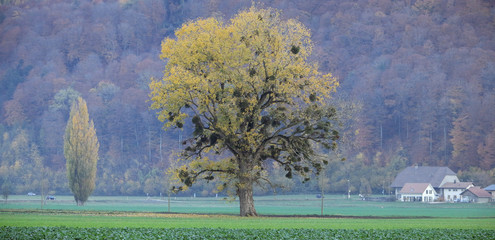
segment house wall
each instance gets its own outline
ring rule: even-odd
[[[413,194],[409,193],[403,194],[401,196],[400,201],[408,202],[415,201],[428,202],[432,202],[436,200],[435,197],[436,192],[433,187],[432,188],[430,184],[422,194],[417,193]]]
[[[402,197],[400,193],[401,188],[395,188],[395,195],[397,200],[401,200],[402,202],[401,198],[402,200]]]
[[[422,195],[423,199],[423,202],[431,202],[435,201],[435,196],[436,192],[432,186],[430,184],[423,193]]]
[[[461,193],[466,189],[443,189],[444,197],[444,201],[456,201],[456,200],[461,198],[460,193]]]
[[[495,201],[495,191],[486,191],[489,192],[492,196],[492,201]]]
[[[476,197],[475,195],[468,191],[466,191],[462,196],[462,201],[465,202],[474,202],[474,200]]]
[[[479,203],[488,203],[490,199],[491,198],[478,198],[476,202]]]
[[[404,202],[405,202],[422,201],[422,197],[421,194],[402,194],[401,198],[400,200]]]
[[[465,192],[462,197],[463,202],[469,202],[484,203],[488,203],[490,199],[491,198],[479,198],[470,192],[468,191],[469,192]]]
[[[445,198],[444,191],[446,191],[442,188],[435,188],[435,190],[437,194],[438,198],[440,198],[441,201],[445,201],[444,198]]]

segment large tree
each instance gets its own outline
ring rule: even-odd
[[[328,149],[335,148],[339,133],[334,129],[336,110],[328,104],[328,100],[339,84],[331,74],[321,74],[316,63],[311,61],[310,57],[313,46],[310,37],[310,31],[294,19],[283,20],[277,10],[252,8],[239,13],[227,23],[214,18],[201,19],[187,23],[175,32],[176,39],[164,39],[161,57],[167,61],[162,80],[152,79],[151,88],[152,109],[159,109],[158,117],[168,127],[182,128],[189,118],[194,128],[193,136],[185,141],[181,167],[176,169],[177,176],[187,188],[200,178],[208,180],[219,179],[220,189],[231,187],[240,199],[240,216],[257,216],[253,199],[253,184],[265,178],[265,168],[271,166],[270,161],[277,161],[286,173],[286,177],[291,178],[293,173],[300,173],[307,181],[313,173],[318,174],[326,160],[319,158],[316,149],[322,146]]]
[[[93,121],[90,121],[86,103],[81,97],[78,97],[77,101],[74,101],[71,108],[69,120],[67,124],[64,139],[64,153],[66,160],[67,175],[69,182],[69,186],[74,196],[77,205],[83,205],[94,190],[95,186],[96,173],[98,156],[99,143],[96,134]]]

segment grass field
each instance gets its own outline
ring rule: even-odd
[[[289,229],[293,228],[316,229],[439,229],[484,229],[495,230],[495,218],[489,218],[364,218],[330,218],[308,217],[270,217],[244,218],[228,215],[163,214],[159,213],[145,213],[131,212],[127,213],[117,212],[108,212],[104,213],[98,212],[56,211],[18,211],[5,211],[0,213],[0,226],[40,227],[44,226],[55,227],[79,227],[88,228],[92,227],[113,228],[122,228],[126,227],[133,228],[212,228],[247,229]]]
[[[324,199],[324,215],[361,216],[388,217],[443,217],[452,218],[495,217],[495,204],[442,203],[380,202],[371,202],[354,199],[349,200],[337,195],[330,195]],[[168,212],[168,203],[167,199],[139,197],[90,197],[85,206],[77,207],[71,196],[57,196],[56,201],[48,201],[43,209],[56,210],[103,211],[161,212]],[[308,195],[280,195],[278,196],[264,196],[255,198],[255,205],[259,214],[264,215],[321,215],[321,199]],[[180,197],[171,199],[170,211],[176,213],[209,214],[231,214],[235,215],[239,213],[239,203],[235,201],[227,201],[220,197],[200,198]],[[38,196],[31,197],[25,196],[14,196],[9,198],[8,204],[0,203],[0,209],[40,209],[40,201]]]
[[[495,204],[439,203],[432,204],[420,203],[384,202],[370,202],[353,199],[349,200],[337,195],[327,196],[324,201],[324,215],[328,218],[319,218],[321,211],[321,199],[307,195],[289,195],[285,196],[270,196],[256,197],[255,204],[259,214],[265,216],[279,216],[252,219],[235,217],[239,211],[238,201],[228,201],[222,198],[196,198],[184,197],[171,199],[171,213],[168,213],[168,199],[137,197],[91,197],[85,206],[76,206],[71,196],[59,196],[53,201],[48,201],[41,211],[40,206],[39,196],[12,196],[7,203],[0,203],[0,226],[48,226],[89,227],[93,226],[112,227],[218,227],[241,228],[310,228],[380,228],[384,229],[417,227],[422,228],[474,228],[495,229]],[[292,216],[314,216],[311,218],[297,218]],[[221,216],[202,214],[222,214]]]
[[[433,235],[438,239],[495,239],[495,205],[491,204],[437,203],[433,204],[392,202],[368,202],[355,199],[348,200],[338,196],[328,196],[324,202],[324,217],[320,216],[321,199],[306,195],[293,195],[289,196],[274,196],[256,197],[255,202],[258,212],[263,217],[249,218],[238,217],[239,207],[236,201],[231,202],[218,198],[173,198],[171,202],[171,213],[167,212],[168,204],[166,199],[138,197],[91,197],[84,207],[76,206],[71,196],[57,196],[57,200],[49,201],[41,210],[39,197],[12,196],[7,203],[0,203],[0,238],[13,239],[35,239],[39,238],[62,239],[161,239],[216,239],[220,238],[239,239],[255,239],[262,235],[264,239],[347,239],[351,238],[370,239],[428,239]]]

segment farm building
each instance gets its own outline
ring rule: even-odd
[[[491,201],[492,197],[490,193],[479,187],[471,187],[462,192],[460,195],[462,197],[462,201],[465,202],[488,203],[487,202]]]
[[[412,166],[406,168],[399,173],[394,180],[390,186],[395,190],[396,200],[403,200],[401,192],[406,183],[428,183],[432,186],[436,193],[435,200],[439,197],[443,197],[443,189],[440,187],[446,183],[453,183],[460,182],[456,174],[452,170],[447,167],[441,167],[419,166]]]
[[[440,188],[443,193],[443,200],[446,201],[452,202],[456,201],[460,201],[460,194],[467,189],[474,186],[472,182],[448,182],[443,184]]]
[[[430,183],[406,183],[400,191],[401,197],[400,201],[405,201],[409,202],[413,201],[426,202],[433,202],[435,199],[436,192]]]

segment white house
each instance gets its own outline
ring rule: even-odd
[[[446,201],[452,202],[456,201],[460,201],[460,194],[465,190],[469,188],[474,186],[472,182],[447,182],[449,183],[444,183],[440,188],[443,193],[443,200]]]
[[[436,192],[430,183],[405,183],[401,190],[400,191],[401,199],[399,200],[409,202],[413,201],[426,202],[433,202],[435,199]]]

